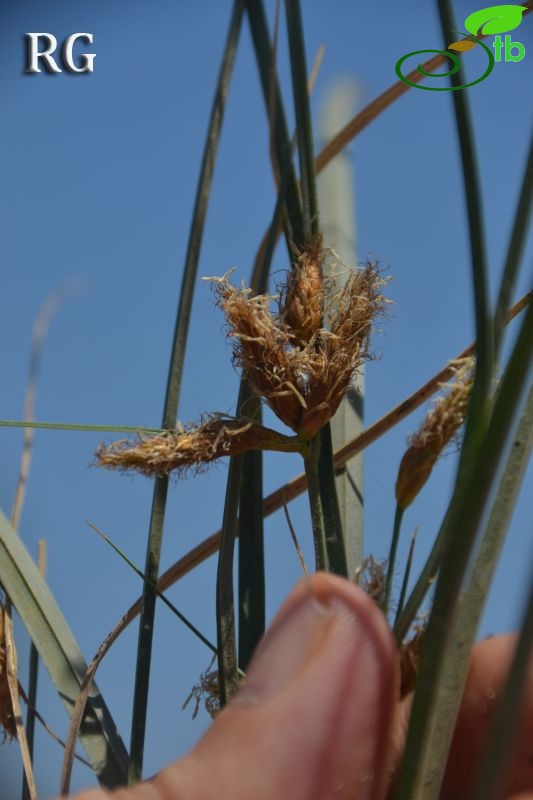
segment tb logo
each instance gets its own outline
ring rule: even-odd
[[[55,36],[50,33],[40,32],[26,33],[27,51],[26,73],[33,74],[42,72],[39,66],[39,60],[47,71],[53,73],[61,73],[62,69],[56,62],[52,54],[55,53],[58,44]],[[93,73],[95,53],[84,53],[79,56],[80,61],[77,65],[73,59],[73,49],[77,40],[83,40],[89,44],[93,44],[93,33],[75,33],[68,36],[64,41],[60,57],[66,70],[72,73]],[[41,45],[43,49],[39,50]]]

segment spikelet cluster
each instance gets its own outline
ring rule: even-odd
[[[137,471],[149,476],[161,476],[175,470],[183,474],[189,470],[198,471],[206,464],[221,457],[235,455],[254,449],[293,449],[291,439],[277,432],[250,421],[225,417],[221,415],[212,415],[200,425],[152,436],[138,435],[136,440],[128,439],[117,441],[107,446],[101,445],[96,453],[97,466],[124,471]]]
[[[351,274],[335,299],[335,307],[328,330],[322,326],[324,293],[320,271],[323,253],[319,243],[301,256],[282,293],[279,313],[274,313],[269,309],[274,298],[267,295],[253,296],[250,289],[232,287],[227,276],[213,279],[217,301],[227,319],[230,337],[234,340],[233,359],[257,394],[264,398],[279,418],[304,440],[312,438],[333,416],[348,388],[355,371],[369,358],[369,339],[375,318],[383,313],[386,302],[382,292],[385,282],[374,265],[370,264]]]
[[[383,313],[387,301],[381,293],[385,283],[375,265],[369,264],[351,275],[334,300],[327,330],[323,325],[325,297],[322,269],[324,253],[320,236],[300,255],[278,297],[254,294],[247,288],[236,289],[229,283],[227,274],[221,278],[210,278],[215,288],[216,300],[226,316],[230,337],[234,339],[233,359],[257,394],[265,399],[280,419],[297,434],[297,438],[286,436],[249,420],[213,414],[199,425],[153,436],[139,435],[136,440],[123,440],[98,448],[95,460],[98,466],[125,471],[136,470],[148,476],[161,476],[176,470],[182,473],[191,469],[197,471],[213,460],[255,449],[286,451],[300,450],[334,415],[356,371],[369,356],[369,339],[375,318]],[[277,313],[273,313],[270,307],[274,300],[278,301]]]
[[[402,509],[411,504],[429,477],[434,466],[445,447],[459,436],[460,427],[464,424],[468,410],[473,382],[475,359],[470,357],[450,362],[455,374],[451,383],[442,385],[448,390],[438,398],[428,413],[419,431],[410,438],[409,446],[401,461],[396,484],[396,501]]]

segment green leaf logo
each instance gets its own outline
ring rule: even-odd
[[[462,52],[470,50],[476,46],[476,42],[471,41],[465,39],[448,45],[448,49],[450,49]]]
[[[502,33],[510,31],[518,27],[522,20],[522,15],[526,9],[523,5],[498,5],[476,11],[467,17],[465,21],[465,28],[476,37],[481,28],[481,34],[490,35]]]

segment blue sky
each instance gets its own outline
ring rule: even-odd
[[[31,331],[40,304],[51,291],[73,278],[78,289],[59,311],[48,337],[40,377],[36,416],[40,420],[157,426],[160,422],[172,332],[203,141],[231,3],[146,2],[5,0],[0,9],[0,167],[1,263],[0,330],[3,383],[0,418],[21,418]],[[450,93],[411,90],[348,146],[355,180],[359,258],[376,257],[393,279],[387,292],[396,305],[373,344],[381,358],[368,366],[366,376],[366,422],[370,424],[422,384],[473,339],[468,245],[461,178]],[[125,477],[91,468],[101,434],[39,431],[20,532],[32,554],[40,537],[48,543],[48,581],[88,660],[139,592],[139,581],[86,524],[94,521],[142,567],[151,498],[151,482],[141,477]],[[266,119],[246,20],[229,97],[198,275],[217,275],[235,266],[237,279],[246,279],[274,203]],[[395,81],[394,64],[405,52],[442,46],[436,11],[430,3],[356,4],[347,0],[306,0],[303,6],[309,63],[321,43],[327,48],[312,99],[315,120],[327,89],[339,78],[357,80],[363,105]],[[527,49],[522,63],[498,63],[489,79],[469,90],[481,168],[493,297],[505,252],[532,124],[531,75],[533,19],[528,16],[513,34]],[[162,607],[157,617],[146,762],[147,775],[192,745],[208,722],[203,711],[194,723],[180,705],[209,662],[209,653]],[[238,384],[221,318],[207,285],[198,280],[179,415],[185,423],[208,411],[233,412]],[[227,465],[223,463],[196,479],[171,486],[163,553],[164,568],[220,526]],[[421,410],[368,450],[365,457],[366,552],[382,558],[387,553],[394,509],[394,480],[407,435],[417,429]],[[482,626],[483,634],[513,628],[522,604],[531,547],[529,473]],[[29,31],[50,31],[61,41],[76,30],[93,32],[94,74],[25,75],[23,34]],[[134,625],[113,648],[98,674],[98,683],[128,743],[137,630]],[[419,524],[417,564],[421,564],[449,497],[455,458],[446,456],[405,518],[400,557],[406,553],[410,531]],[[266,522],[269,616],[301,574],[282,513]],[[171,600],[214,640],[214,558],[170,590]],[[22,431],[0,429],[0,505],[9,514],[18,472]],[[61,752],[41,731],[37,734],[36,774],[43,797],[57,792]],[[302,470],[297,456],[266,457],[265,493]],[[38,709],[59,732],[65,732],[66,717],[43,670]],[[302,498],[291,505],[291,516],[309,561],[312,553],[306,503]],[[0,770],[18,785],[19,768],[16,744],[0,749]],[[283,25],[279,63],[289,120],[293,119]],[[519,293],[530,284],[533,248],[529,241]],[[458,24],[479,7],[463,0],[455,4]],[[88,786],[92,776],[82,768],[75,771],[73,787]],[[25,675],[28,647],[19,625],[21,673]],[[272,268],[279,273],[288,266],[286,251],[279,248]],[[479,74],[481,52],[468,54],[469,75]]]

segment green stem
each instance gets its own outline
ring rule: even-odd
[[[503,335],[508,307],[512,299],[528,229],[531,222],[531,215],[533,200],[533,135],[532,138],[516,211],[513,217],[514,221],[497,301],[495,315],[495,358],[499,351]]]
[[[235,616],[233,583],[234,549],[237,532],[237,520],[242,472],[243,456],[235,456],[230,461],[220,544],[217,573],[216,594],[217,639],[218,659],[219,693],[221,708],[227,703],[239,686],[239,675],[235,629]]]
[[[27,702],[26,735],[28,749],[32,764],[33,759],[35,728],[35,711],[37,700],[37,692],[39,661],[38,651],[33,642],[30,649],[29,668],[29,679],[27,697]],[[22,796],[22,800],[30,800],[30,792],[25,771],[23,775]]]
[[[238,657],[240,666],[245,670],[265,627],[265,614],[264,521],[262,509],[263,467],[263,451],[250,452],[244,453],[239,509],[239,649]],[[254,294],[264,294],[268,288],[269,274],[283,211],[287,177],[286,167],[281,175],[277,199],[265,244],[255,262],[250,282]],[[259,398],[252,393],[245,379],[241,377],[237,406],[238,412],[261,422],[262,408]]]
[[[423,603],[427,593],[434,582],[446,550],[447,536],[447,529],[442,525],[435,540],[429,555],[405,606],[397,618],[394,625],[394,634],[398,643],[402,642]]]
[[[239,664],[246,671],[252,654],[265,630],[265,576],[264,553],[264,526],[262,510],[263,486],[263,451],[249,451],[243,455],[243,471],[240,490],[239,514],[238,568],[239,626],[238,624]],[[238,412],[261,423],[262,417],[261,401],[243,380],[238,405]]]
[[[296,258],[296,251],[303,248],[305,241],[300,192],[292,160],[292,150],[279,86],[276,74],[272,67],[272,50],[263,0],[245,0],[255,54],[259,72],[265,105],[268,114],[273,104],[273,116],[272,125],[274,146],[277,163],[278,174],[286,176],[285,200],[287,212],[286,236],[289,251]]]
[[[487,400],[491,387],[494,365],[494,333],[489,301],[488,276],[479,172],[477,161],[467,92],[459,90],[452,93],[461,158],[469,232],[476,335],[476,370],[459,469],[459,474],[468,469],[471,438],[474,451],[485,434],[488,421],[488,411]],[[451,30],[456,30],[449,0],[437,0],[443,38],[448,41]],[[463,84],[462,69],[450,77],[454,87]]]
[[[326,543],[326,538],[324,526],[324,516],[322,507],[319,478],[318,464],[320,444],[320,437],[318,436],[309,443],[309,450],[304,456],[305,473],[307,478],[314,548],[315,554],[315,565],[316,571],[328,570],[328,563]]]
[[[416,527],[411,540],[411,541],[403,579],[399,598],[395,621],[395,626],[402,613],[403,609],[412,567],[414,552],[414,548],[416,543],[417,529]],[[401,645],[402,641],[401,639],[397,644]]]
[[[388,560],[388,565],[385,584],[385,591],[383,603],[383,612],[386,617],[388,612],[395,566],[397,549],[399,541],[401,526],[404,510],[405,509],[397,504],[395,513],[392,538]]]
[[[308,76],[301,9],[299,0],[285,0],[296,126],[301,181],[305,246],[318,236],[320,230],[312,127],[308,87]],[[318,461],[318,474],[321,512],[323,516],[321,527],[325,533],[326,558],[329,570],[344,577],[348,577],[348,572],[342,523],[336,488],[330,425],[324,426],[317,436]]]
[[[227,96],[242,22],[243,8],[241,0],[235,0],[221,65],[206,138],[186,256],[173,341],[164,406],[162,427],[172,429],[176,422],[189,323],[200,252],[209,196]],[[146,720],[156,597],[154,587],[158,579],[161,548],[168,487],[168,476],[155,479],[147,549],[142,609],[140,618],[131,734],[130,761],[128,780],[130,785],[140,780],[142,775]]]
[[[330,423],[329,423],[320,430],[318,436],[320,443],[318,467],[319,484],[325,534],[326,547],[329,569],[332,573],[348,578],[348,572],[346,550],[339,504],[335,479],[335,472],[333,460],[333,452]]]
[[[142,779],[142,771],[149,685],[155,609],[157,596],[154,587],[158,579],[161,548],[168,487],[168,475],[155,480],[149,529],[148,544],[144,571],[145,579],[143,586],[142,605],[139,628],[130,747],[130,760],[128,772],[128,785],[134,784]]]
[[[287,0],[285,1],[294,102],[301,180],[301,186],[303,210],[304,236],[306,244],[319,233],[319,221],[313,141],[308,86],[308,73],[306,61],[303,27],[300,4],[299,0]]]

